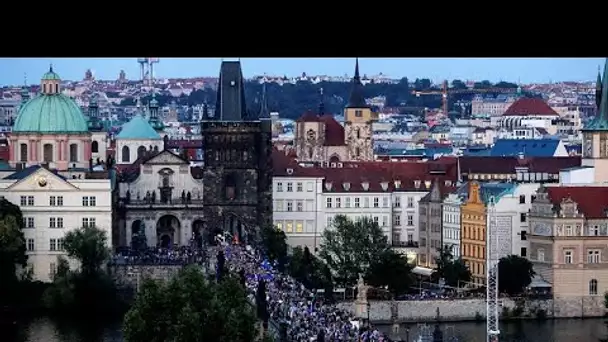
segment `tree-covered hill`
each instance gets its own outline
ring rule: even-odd
[[[317,111],[321,100],[320,89],[323,88],[323,100],[325,112],[335,114],[340,114],[347,103],[351,88],[351,83],[335,82],[323,82],[316,84],[309,82],[302,81],[295,84],[286,84],[266,83],[266,92],[270,111],[278,111],[282,118],[296,119],[308,110]],[[386,96],[386,106],[395,107],[422,107],[437,108],[441,107],[442,100],[441,95],[429,95],[417,97],[411,91],[441,90],[433,87],[430,79],[416,79],[411,85],[406,77],[395,84],[381,83],[371,83],[364,86],[364,94],[366,98],[372,98],[378,96]],[[161,106],[170,103],[175,100],[179,105],[195,105],[207,102],[214,105],[216,98],[216,91],[207,88],[195,91],[188,96],[174,98],[167,94],[155,96]],[[251,81],[245,83],[246,97],[249,109],[253,112],[259,111],[262,85],[257,82]],[[475,82],[474,89],[501,88],[517,88],[516,84],[505,82],[493,84],[488,81]],[[453,104],[461,100],[471,100],[473,93],[453,94],[449,98],[449,110],[454,109]],[[450,89],[466,89],[466,85],[461,80],[452,80]],[[127,105],[134,103],[134,99],[125,99],[122,104]],[[147,104],[149,97],[142,99],[143,104]]]

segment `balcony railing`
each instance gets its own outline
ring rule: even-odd
[[[180,197],[174,197],[176,198],[171,198],[166,201],[162,201],[157,198],[154,202],[150,199],[131,199],[127,201],[125,198],[122,199],[124,204],[127,206],[199,206],[203,204],[203,199],[183,199]]]

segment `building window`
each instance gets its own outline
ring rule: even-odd
[[[57,196],[57,204],[55,205],[59,206],[63,206],[64,202],[63,200],[63,196]]]
[[[587,257],[587,263],[600,263],[601,261],[601,254],[600,250],[588,250]]]
[[[374,208],[378,208],[379,206],[379,199],[378,197],[374,197],[373,200],[373,206]]]
[[[349,197],[345,197],[345,208],[350,208],[351,206],[351,198]]]
[[[298,233],[302,233],[303,231],[303,222],[297,222],[296,225],[296,232]]]
[[[546,261],[545,260],[545,250],[541,248],[540,247],[537,251],[537,261],[542,262]]]
[[[69,155],[70,162],[77,162],[78,160],[78,145],[76,144],[70,144],[69,149],[70,154]]]
[[[35,249],[35,245],[34,240],[33,238],[29,238],[28,240],[27,238],[27,250],[30,251],[34,251]]]
[[[599,234],[599,226],[597,225],[593,225],[595,226],[590,227],[590,234],[588,235],[594,236],[598,236]]]
[[[51,240],[50,238],[50,251],[56,251],[57,249],[56,243],[56,239],[52,238]]]
[[[361,110],[355,110],[355,117],[362,117],[363,115],[362,113],[364,112]]]
[[[283,183],[281,182],[277,182],[277,192],[283,192]]]
[[[275,225],[276,229],[280,231],[284,230],[283,229],[283,223],[281,222],[276,222]]]
[[[564,263],[567,264],[572,264],[573,262],[573,251],[571,250],[568,250],[564,251]]]
[[[597,295],[598,291],[598,281],[595,279],[593,279],[589,281],[589,295]]]
[[[565,228],[565,235],[568,236],[572,236],[573,234],[573,230],[571,225],[566,225]]]
[[[525,213],[520,213],[520,222],[526,222],[526,218],[527,214]]]
[[[293,224],[292,222],[288,222],[286,225],[286,232],[291,233],[293,232]]]
[[[525,195],[520,195],[519,198],[519,203],[521,204],[525,204],[526,202],[526,200]]]
[[[394,225],[396,226],[400,226],[401,224],[400,220],[400,216],[401,215],[397,214],[395,215],[394,216]]]
[[[407,200],[407,207],[409,208],[413,208],[414,206],[414,198],[412,197],[408,197]]]
[[[51,262],[49,266],[49,275],[51,279],[54,279],[56,275],[57,271],[57,266],[55,262]]]
[[[44,144],[43,149],[43,157],[44,162],[52,162],[53,160],[53,145],[51,144]]]
[[[326,200],[326,208],[332,208],[332,198],[330,197],[329,196]]]
[[[398,196],[394,198],[394,207],[397,208],[401,207],[400,198],[400,196]]]
[[[291,201],[287,201],[287,210],[288,212],[292,212],[293,210],[293,202]]]
[[[51,217],[50,219],[49,217],[49,228],[56,228],[56,219],[55,217]]]
[[[275,210],[278,211],[283,211],[283,200],[275,200]]]
[[[26,206],[27,204],[27,196],[20,196],[20,206]]]
[[[225,199],[229,200],[233,200],[237,198],[237,180],[235,175],[233,174],[229,174],[231,175],[227,175],[224,184],[225,187],[224,192]]]
[[[341,208],[341,198],[339,197],[338,196],[335,200],[335,208]]]
[[[527,255],[527,248],[525,247],[521,247],[520,252],[521,257],[526,257]]]
[[[521,238],[522,241],[526,241],[527,239],[527,232],[522,230],[520,234]]]
[[[49,206],[56,206],[56,196],[50,196],[49,199]]]
[[[355,197],[354,202],[354,206],[355,208],[359,208],[360,206],[360,199],[359,197]]]
[[[82,218],[82,227],[85,228],[90,227],[92,228],[96,226],[96,219],[94,218]]]
[[[369,208],[369,199],[370,198],[366,197],[364,199],[364,206],[365,208]]]
[[[27,205],[30,206],[34,206],[35,204],[34,200],[34,196],[27,196]]]
[[[64,228],[63,222],[63,218],[62,217],[58,217],[57,219],[56,217],[56,227],[59,228]]]
[[[388,201],[388,197],[384,197],[383,200],[383,207],[386,208],[389,206]]]
[[[137,149],[137,159],[141,159],[145,157],[146,153],[146,147],[144,146],[139,146]]]
[[[92,141],[91,145],[91,149],[92,153],[98,153],[99,151],[99,143],[96,141]]]
[[[287,185],[287,192],[293,192],[293,184],[290,182],[288,182]]]
[[[121,161],[126,163],[130,162],[130,150],[128,146],[123,146],[121,152]]]
[[[96,197],[94,196],[83,196],[82,199],[82,205],[86,207],[88,206],[92,207],[96,206]]]
[[[303,184],[302,182],[298,182],[296,188],[297,192],[303,192]]]
[[[408,214],[407,217],[407,225],[409,226],[413,226],[414,224],[414,216]]]
[[[299,201],[296,202],[296,211],[301,212],[303,211],[303,202],[299,200]]]
[[[314,191],[314,183],[312,182],[307,182],[307,191],[310,192]]]
[[[385,227],[387,226],[388,222],[388,217],[385,215],[383,215],[382,218],[382,226]]]
[[[26,143],[22,143],[21,145],[20,143],[20,161],[25,162],[27,162],[28,158],[28,146]]]

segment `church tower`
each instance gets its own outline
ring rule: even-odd
[[[608,182],[608,58],[604,67],[603,77],[600,77],[598,70],[598,78],[596,86],[596,97],[597,113],[594,119],[582,129],[583,139],[583,153],[582,166],[593,166],[595,169],[595,177],[594,182],[601,183]]]
[[[215,111],[212,117],[207,113],[201,123],[201,132],[203,140],[204,160],[203,172],[204,214],[206,222],[206,233],[215,235],[221,231],[229,232],[239,241],[253,241],[258,237],[259,227],[272,225],[272,161],[271,122],[267,107],[264,103],[257,119],[247,119],[244,89],[244,82],[239,61],[223,61],[221,66]]]
[[[363,93],[363,87],[359,72],[359,64],[357,58],[355,68],[355,74],[352,81],[352,88],[348,104],[344,111],[345,123],[345,134],[344,136],[347,149],[348,160],[370,161],[374,159],[373,150],[373,142],[372,137],[373,133],[372,126],[373,122],[377,119],[376,114],[372,112],[371,107],[367,105]]]

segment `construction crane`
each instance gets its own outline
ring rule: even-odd
[[[447,115],[448,111],[448,98],[450,94],[465,94],[488,93],[514,93],[517,89],[509,88],[498,88],[476,89],[449,89],[447,80],[444,80],[441,90],[417,91],[415,90],[410,93],[414,95],[419,98],[420,96],[427,95],[442,95],[442,109],[444,114]]]
[[[150,75],[149,82],[150,80],[150,85],[153,86],[154,84],[155,77],[154,70],[154,65],[159,63],[159,58],[148,58],[149,71]]]
[[[495,199],[493,195],[489,200],[487,212],[486,247],[486,288],[487,292],[486,302],[487,342],[498,342],[498,337],[500,333],[499,328],[499,305],[498,296],[499,292],[498,288],[499,266],[499,251],[500,247],[499,240],[499,235],[496,218],[495,203]]]
[[[147,62],[148,64],[147,58],[138,58],[137,61],[140,66],[140,77],[142,82],[144,81],[146,73],[146,68]]]

